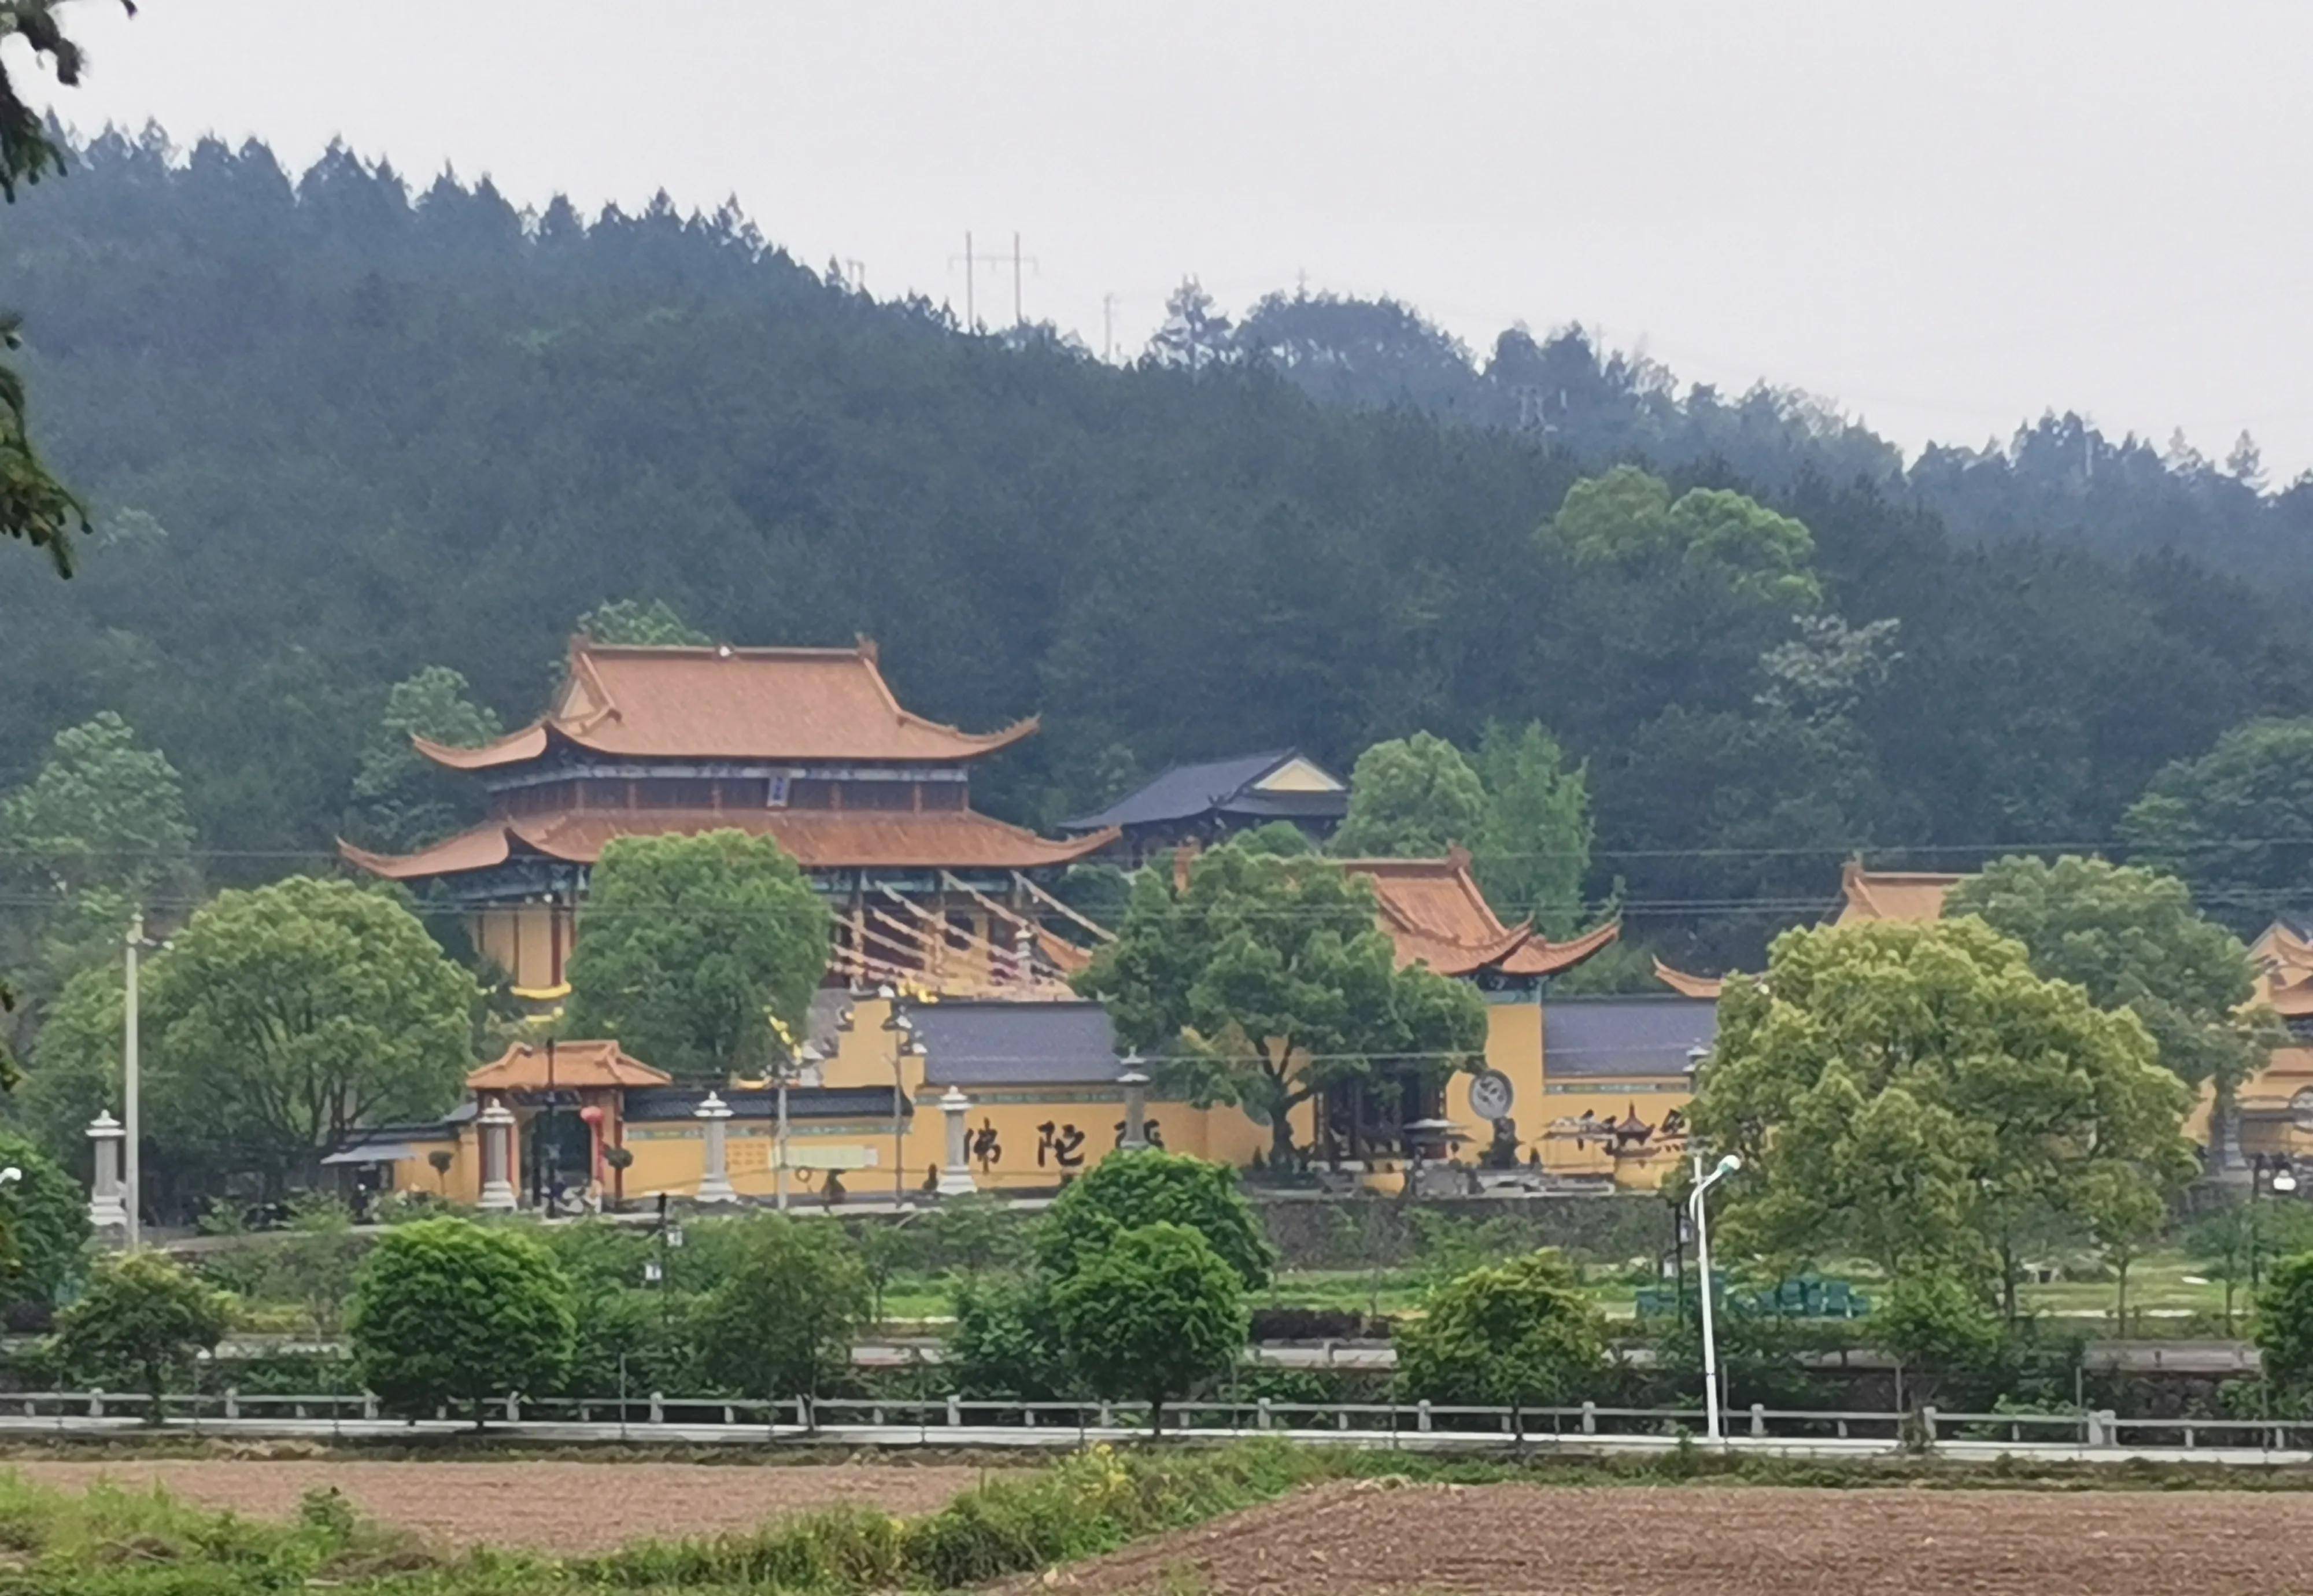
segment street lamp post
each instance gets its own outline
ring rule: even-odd
[[[1730,1152],[1723,1157],[1707,1177],[1702,1172],[1700,1153],[1694,1156],[1695,1186],[1689,1201],[1696,1239],[1704,1376],[1706,1387],[1706,1442],[1716,1446],[1722,1442],[1720,1408],[1713,1310],[1713,1289],[1708,1238],[1706,1196],[1711,1187],[1742,1167],[1740,1156]]]
[[[2261,1286],[2261,1241],[2258,1198],[2261,1190],[2269,1190],[2276,1195],[2286,1196],[2295,1193],[2298,1184],[2289,1155],[2256,1153],[2250,1160],[2251,1186],[2248,1203],[2250,1272],[2253,1297]]]

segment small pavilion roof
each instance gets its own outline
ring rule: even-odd
[[[1860,860],[1851,860],[1842,867],[1842,887],[1844,901],[1837,919],[1839,925],[1871,921],[1918,922],[1940,920],[1947,892],[1966,877],[1958,874],[1926,872],[1889,872],[1867,870]]]
[[[445,768],[476,772],[541,758],[557,740],[603,754],[636,758],[951,763],[979,757],[1033,735],[1038,725],[1033,718],[991,734],[972,734],[910,713],[901,707],[880,673],[876,646],[864,637],[853,648],[613,647],[579,637],[571,640],[568,674],[550,710],[540,720],[479,747],[456,748],[415,737],[418,753]]]
[[[1341,860],[1341,869],[1373,882],[1382,926],[1394,938],[1401,966],[1421,962],[1443,975],[1470,975],[1490,968],[1509,975],[1547,975],[1579,965],[1619,938],[1619,921],[1610,921],[1567,942],[1552,943],[1535,931],[1530,921],[1506,928],[1487,903],[1470,872],[1471,855],[1457,847],[1440,859],[1368,859]]]
[[[1248,818],[1339,818],[1346,813],[1349,787],[1297,752],[1289,748],[1174,767],[1095,814],[1061,822],[1059,830],[1073,833],[1177,822],[1219,811]],[[1297,763],[1305,768],[1301,773],[1326,785],[1263,789],[1262,782]]]
[[[550,1088],[572,1089],[657,1087],[672,1084],[671,1075],[626,1055],[615,1040],[557,1040],[550,1054],[545,1044],[515,1043],[497,1060],[469,1073],[466,1086],[473,1091],[541,1091]]]
[[[1058,842],[972,811],[910,812],[753,809],[722,811],[673,809],[573,811],[495,820],[409,855],[376,854],[340,841],[339,851],[351,864],[390,879],[422,879],[490,869],[522,852],[592,865],[610,841],[620,836],[693,834],[729,828],[774,839],[806,869],[876,867],[893,869],[1025,869],[1064,864],[1096,851],[1116,839],[1113,830]]]

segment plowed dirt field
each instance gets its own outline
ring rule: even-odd
[[[563,1552],[607,1549],[646,1536],[667,1538],[751,1528],[767,1519],[837,1504],[867,1504],[901,1515],[935,1510],[983,1477],[972,1467],[840,1464],[752,1467],[646,1463],[277,1460],[219,1459],[91,1462],[28,1459],[0,1463],[37,1483],[79,1491],[101,1477],[128,1489],[160,1485],[182,1500],[254,1516],[286,1517],[309,1488],[336,1486],[365,1515],[452,1547],[480,1542]]]
[[[1331,1486],[1056,1574],[1052,1584],[1085,1596],[1441,1596],[1447,1593],[1655,1596],[2229,1596],[2313,1590],[2304,1548],[2313,1544],[2313,1493],[2182,1492],[2165,1493],[1732,1488],[1383,1487],[1369,1483]]]

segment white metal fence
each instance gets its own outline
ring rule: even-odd
[[[835,1431],[889,1442],[974,1444],[992,1432],[1021,1432],[1016,1440],[1050,1444],[1148,1434],[1153,1429],[1148,1404],[1131,1402],[804,1398],[770,1400],[650,1394],[585,1398],[493,1397],[483,1415],[491,1424],[585,1430],[602,1440],[680,1432],[682,1438],[742,1442]],[[1911,1444],[1972,1443],[2038,1448],[2265,1453],[2313,1451],[2313,1421],[2123,1417],[2108,1410],[2053,1414],[1847,1411],[1752,1406],[1729,1409],[1725,1428],[1738,1440],[1869,1451]],[[1496,1446],[1670,1442],[1702,1432],[1702,1410],[1579,1405],[1527,1407],[1421,1403],[1303,1403],[1200,1399],[1165,1406],[1164,1433],[1192,1440],[1275,1433],[1374,1444]],[[245,1394],[232,1389],[162,1398],[162,1418],[173,1424],[234,1430],[360,1426],[365,1433],[389,1433],[401,1424],[371,1393]],[[0,1395],[0,1425],[9,1430],[111,1428],[150,1421],[153,1399],[142,1393],[82,1390]],[[440,1407],[432,1424],[473,1420],[471,1409]]]

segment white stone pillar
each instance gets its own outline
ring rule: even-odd
[[[704,1166],[695,1198],[701,1203],[734,1202],[737,1195],[729,1180],[727,1169],[727,1128],[734,1111],[711,1089],[693,1115],[702,1124],[704,1145]]]
[[[502,1100],[493,1098],[478,1116],[478,1142],[482,1168],[482,1180],[478,1204],[483,1211],[507,1212],[518,1206],[512,1177],[513,1152],[516,1119]]]
[[[1124,1091],[1124,1128],[1119,1151],[1139,1151],[1148,1147],[1146,1131],[1147,1111],[1147,1089],[1151,1079],[1135,1067],[1129,1067],[1118,1080]]]
[[[969,1163],[967,1115],[972,1106],[967,1097],[956,1087],[951,1086],[940,1099],[940,1107],[945,1117],[947,1163],[937,1184],[937,1192],[943,1196],[970,1195],[977,1189]]]
[[[93,1147],[93,1177],[88,1212],[91,1226],[99,1231],[117,1231],[125,1237],[128,1222],[122,1184],[121,1164],[125,1133],[121,1124],[107,1111],[101,1111],[86,1130]]]

